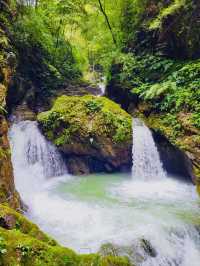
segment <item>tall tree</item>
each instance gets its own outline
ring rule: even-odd
[[[114,44],[118,44],[117,43],[114,33],[112,29],[111,24],[108,17],[106,13],[105,6],[103,8],[103,5],[101,1],[102,0],[98,0],[99,5],[100,9],[100,10],[102,13],[104,17],[108,27],[111,33]]]

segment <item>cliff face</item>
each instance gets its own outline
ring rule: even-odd
[[[19,195],[15,188],[14,181],[13,170],[12,166],[11,159],[10,147],[7,134],[8,134],[8,127],[7,122],[4,116],[1,115],[0,118],[0,203],[8,203],[12,208],[20,210],[21,206],[20,199]]]
[[[6,100],[7,91],[14,69],[15,56],[14,56],[8,35],[8,30],[6,25],[9,24],[10,17],[11,15],[8,1],[2,1],[0,2],[2,13],[1,11],[0,26],[0,40],[1,38],[0,47],[0,203],[8,203],[12,208],[19,209],[21,208],[20,198],[15,188],[14,181],[13,170],[11,160],[11,156],[10,147],[8,139],[8,124],[5,116],[6,114],[5,108],[6,108]]]
[[[160,1],[154,0],[136,0],[132,9],[130,8],[128,13],[126,9],[127,14],[131,14],[131,18],[127,16],[125,25],[124,26],[125,36],[127,36],[126,45],[126,49],[134,51],[138,54],[146,52],[147,53],[158,53],[170,58],[183,59],[195,59],[200,57],[199,45],[200,37],[200,2],[197,0],[164,0]]]

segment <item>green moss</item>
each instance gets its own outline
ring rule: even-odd
[[[1,185],[0,188],[0,202],[3,203],[1,202],[6,202],[7,200],[7,193],[8,195],[7,191],[3,185]]]
[[[119,257],[114,257],[110,256],[106,257],[102,257],[98,254],[84,255],[78,255],[71,250],[57,245],[51,246],[44,242],[38,240],[22,233],[16,230],[7,230],[0,228],[0,261],[1,265],[12,266],[18,265],[35,266],[92,266],[127,266],[131,265],[127,258]]]
[[[111,256],[107,256],[103,257],[97,254],[92,254],[90,255],[83,255],[79,256],[80,260],[80,266],[92,266],[90,265],[97,266],[127,266],[131,265],[134,266],[134,265],[129,263],[131,262],[125,257]]]
[[[49,244],[54,245],[57,243],[49,237],[40,230],[37,225],[34,224],[29,221],[26,217],[12,209],[5,205],[1,204],[0,205],[0,218],[2,221],[8,217],[9,217],[9,220],[12,220],[12,224],[11,225],[12,229],[14,229],[18,230],[24,234],[28,234],[30,236],[40,240],[48,243]]]
[[[115,257],[110,256],[106,257],[102,259],[102,263],[99,265],[106,266],[126,266],[130,265],[130,263],[128,259],[123,257]]]
[[[7,230],[0,228],[0,235],[3,240],[4,238],[4,245],[6,252],[0,256],[0,260],[2,264],[7,266],[22,265],[33,266],[46,265],[57,266],[74,265],[78,265],[78,256],[72,251],[68,249],[57,246],[50,246],[44,242],[38,240],[27,235],[23,234],[19,231],[15,230]]]
[[[193,173],[196,178],[195,181],[197,186],[197,190],[200,196],[200,175],[199,152],[199,145],[200,141],[199,134],[199,130],[193,127],[191,122],[188,118],[189,114],[183,114],[183,117],[181,117],[181,114],[175,114],[173,115],[169,113],[165,113],[157,114],[153,113],[147,117],[141,115],[144,120],[149,127],[158,132],[162,135],[166,137],[173,144],[178,148],[187,154],[188,151],[192,156]]]
[[[142,116],[148,126],[162,135],[166,136],[172,144],[173,144],[179,148],[184,151],[188,151],[189,147],[187,143],[184,138],[185,137],[184,133],[184,129],[179,121],[177,117],[177,115],[165,114],[152,114],[148,117]],[[195,136],[191,139],[195,140]]]
[[[165,7],[162,9],[161,10],[156,18],[152,20],[149,26],[150,29],[156,29],[161,27],[163,19],[170,15],[172,15],[176,12],[182,7],[186,4],[186,0],[173,0],[171,4],[169,6]]]
[[[0,265],[11,266],[18,266],[22,265],[31,266],[102,266],[128,266],[130,263],[127,258],[110,256],[106,257],[103,257],[98,254],[83,255],[79,255],[70,249],[59,246],[56,242],[40,231],[40,229],[21,214],[16,212],[8,207],[1,204],[0,207]]]
[[[111,69],[111,78],[107,89],[108,95],[133,111],[137,108],[144,116],[148,125],[168,138],[170,142],[186,153],[191,160],[193,164],[200,168],[200,162],[199,157],[200,149],[198,137],[200,134],[200,75],[199,44],[199,28],[198,21],[193,18],[197,11],[198,7],[197,1],[185,0],[157,1],[136,1],[134,3],[135,10],[141,4],[144,8],[139,10],[140,16],[137,24],[133,23],[130,19],[128,42],[125,45],[125,51],[129,51],[129,53],[121,56],[116,59]],[[194,166],[194,172],[197,177],[200,175]],[[136,19],[136,14],[130,13]],[[193,20],[192,24],[189,22]]]
[[[7,157],[7,153],[1,146],[0,148],[0,160],[5,159]]]
[[[7,39],[4,35],[2,38],[1,36],[0,43],[0,47],[4,49],[8,47],[9,43],[8,42],[8,37]]]
[[[193,169],[194,167],[194,171],[195,175],[197,178],[196,182],[199,187],[200,185],[200,167],[194,166]]]
[[[66,96],[62,96],[57,99],[52,109],[49,111],[38,115],[38,120],[47,136],[51,140],[58,146],[66,144],[77,138],[88,139],[93,137],[103,136],[112,139],[116,143],[127,142],[131,140],[132,128],[132,120],[130,115],[123,110],[115,103],[104,97],[96,97],[91,95],[87,95],[82,97],[74,96],[75,97]]]

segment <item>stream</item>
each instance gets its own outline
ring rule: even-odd
[[[103,243],[111,243],[118,248],[121,255],[127,255],[136,262],[136,266],[200,266],[200,238],[199,229],[200,218],[199,199],[192,184],[168,175],[163,169],[158,152],[150,131],[141,121],[136,120],[133,132],[133,166],[132,173],[126,174],[95,174],[81,177],[77,177],[69,175],[62,158],[54,146],[44,139],[38,128],[36,122],[24,121],[13,124],[10,130],[10,138],[12,149],[12,159],[16,186],[23,200],[29,207],[27,216],[51,236],[63,245],[72,248],[78,252],[85,253],[97,252]],[[149,242],[154,254],[149,254],[141,244],[141,239]]]

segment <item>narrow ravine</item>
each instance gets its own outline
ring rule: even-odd
[[[42,135],[39,130],[36,122],[26,121],[13,124],[10,130],[10,139],[12,146],[12,159],[14,170],[16,186],[23,200],[29,207],[27,216],[63,245],[70,247],[81,253],[89,253],[98,251],[102,244],[111,243],[119,248],[119,252],[128,256],[141,266],[198,266],[200,259],[200,238],[198,230],[199,223],[198,218],[200,214],[199,207],[199,201],[195,191],[195,187],[191,184],[180,181],[164,172],[154,141],[148,128],[137,120],[133,132],[133,174],[106,174],[77,177],[70,176],[59,153]],[[148,242],[154,252],[148,252],[140,243],[144,240]]]

